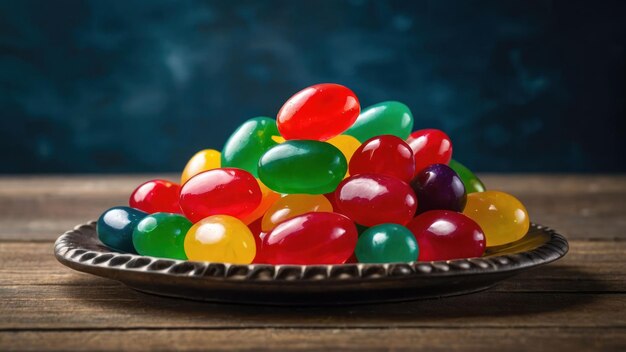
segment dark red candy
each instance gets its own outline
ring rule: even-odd
[[[438,163],[443,164],[448,164],[452,155],[452,145],[450,139],[443,131],[436,129],[424,129],[413,132],[407,140],[407,141],[413,152],[415,160],[415,174],[416,174],[429,165]]]
[[[263,251],[262,250],[262,236],[265,236],[265,233],[262,232],[262,219],[261,217],[248,225],[248,226],[254,238],[256,247],[256,253],[255,257],[252,262],[255,264],[264,263],[262,255]]]
[[[150,214],[159,212],[174,213],[182,213],[179,203],[179,196],[181,188],[178,184],[166,180],[156,179],[144,183],[137,187],[130,196],[129,203],[130,207],[141,210]]]
[[[434,210],[422,214],[413,219],[406,227],[413,233],[418,243],[419,249],[419,261],[449,260],[453,259],[479,257],[483,255],[485,250],[485,236],[479,225],[474,221],[463,214],[451,211],[441,210]]]
[[[350,175],[355,175],[364,173],[383,174],[396,177],[406,182],[411,181],[415,172],[415,161],[412,150],[408,144],[398,137],[391,135],[380,135],[372,138],[363,143],[355,152],[349,162],[349,171]]]
[[[325,212],[312,212],[294,217],[279,224],[269,233],[262,238],[263,261],[270,264],[341,264],[346,262],[354,252],[358,237],[357,231],[353,222],[341,214]]]
[[[371,226],[386,223],[407,224],[413,217],[417,207],[417,198],[409,185],[400,179],[388,175],[370,174],[360,174],[345,179],[338,187],[335,193],[336,201],[339,211],[360,225]]]
[[[465,206],[467,197],[464,185],[462,181],[455,171],[446,165],[442,164],[433,164],[420,171],[410,184],[419,200],[419,205],[417,211],[418,214],[431,210],[449,210],[462,212]]]
[[[203,172],[194,176],[183,185],[180,195],[180,205],[186,217],[194,223],[212,215],[230,215],[241,219],[255,210],[260,203],[262,198],[260,187],[254,176],[245,170],[233,168],[219,168]]]

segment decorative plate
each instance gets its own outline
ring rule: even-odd
[[[267,265],[261,264],[241,265],[173,260],[115,252],[102,244],[98,239],[94,222],[90,222],[65,233],[57,239],[54,249],[56,257],[62,264],[76,270],[120,281],[134,289],[153,294],[197,300],[238,303],[284,305],[330,305],[387,302],[439,297],[469,293],[483,290],[522,271],[552,262],[564,256],[568,250],[568,242],[563,236],[544,226],[532,224],[528,233],[523,239],[507,245],[489,248],[483,257],[445,261],[375,264],[307,265]]]

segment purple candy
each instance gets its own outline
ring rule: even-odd
[[[442,164],[432,164],[419,172],[411,182],[411,186],[415,192],[418,199],[418,205],[417,214],[432,210],[450,210],[458,212],[462,212],[466,203],[466,190],[460,178],[455,171],[446,165]]]

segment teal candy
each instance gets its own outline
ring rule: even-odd
[[[356,121],[344,134],[350,135],[356,138],[362,143],[373,137],[381,135],[394,135],[404,140],[408,138],[413,128],[414,123],[412,114],[410,110],[405,104],[395,101],[387,101],[373,105],[362,110]]]
[[[412,232],[405,227],[397,224],[388,223],[371,227],[362,233],[356,245],[355,254],[359,263],[378,263],[407,262],[416,261],[419,254],[419,250],[417,242]]]
[[[277,144],[272,138],[272,136],[280,136],[275,120],[267,117],[255,117],[244,122],[229,138],[222,149],[221,156],[221,167],[233,167],[243,169],[258,177],[257,168],[260,157],[270,148]]]
[[[187,259],[184,249],[184,240],[187,233],[192,224],[189,220],[180,214],[166,213],[155,213],[147,216],[138,223],[133,233],[133,244],[138,254],[158,257],[176,259]]]
[[[107,246],[115,250],[131,253],[136,253],[132,240],[132,235],[135,227],[148,213],[133,208],[122,206],[117,206],[109,209],[103,213],[97,221],[96,228],[100,241]]]

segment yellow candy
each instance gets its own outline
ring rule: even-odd
[[[230,263],[237,264],[250,264],[256,255],[256,246],[254,237],[248,227],[240,220],[234,217],[226,215],[214,215],[203,219],[195,224],[188,230],[184,242],[184,250],[189,260]]]
[[[331,204],[324,195],[293,194],[289,194],[277,200],[267,211],[263,217],[262,222],[262,230],[265,232],[271,231],[276,226],[280,223],[288,219],[310,212],[332,212],[333,208]]]
[[[488,247],[497,246],[513,242],[518,240],[525,236],[528,231],[530,225],[528,213],[522,203],[517,199],[511,195],[503,192],[495,191],[487,191],[468,194],[466,203],[463,213],[474,220],[482,229],[486,238],[486,244]]]
[[[269,208],[271,206],[282,196],[278,193],[277,193],[270,189],[258,179],[257,180],[262,194],[262,198],[261,202],[253,212],[242,219],[245,224],[249,224],[253,222],[263,216]]]
[[[221,162],[220,160],[221,158],[220,152],[212,149],[206,149],[198,152],[189,160],[184,169],[181,176],[181,186],[190,178],[202,172],[207,171],[213,169],[220,168]]]
[[[351,136],[347,135],[338,135],[326,141],[328,143],[338,148],[345,156],[348,163],[356,150],[360,147],[361,143],[355,138]]]

